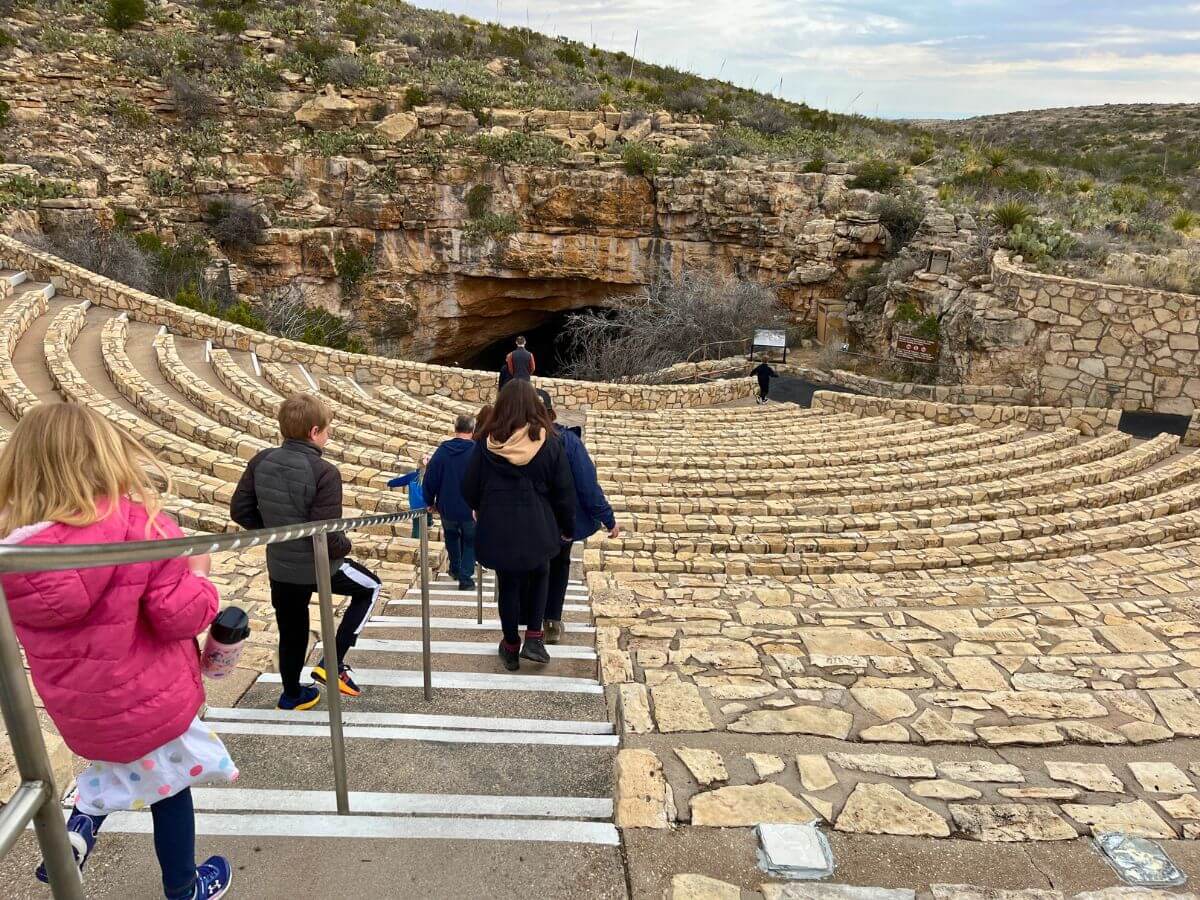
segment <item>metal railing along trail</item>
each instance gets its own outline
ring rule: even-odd
[[[0,545],[0,573],[87,568],[142,562],[236,550],[308,537],[313,539],[323,647],[336,647],[327,534],[416,519],[420,544],[420,557],[423,688],[426,702],[432,699],[430,614],[429,524],[424,508],[400,513],[319,522],[250,531],[164,540],[92,545],[22,547],[18,545]],[[22,783],[0,811],[0,857],[4,857],[32,821],[45,861],[55,900],[83,900],[82,887],[67,835],[58,793],[6,600],[0,587],[0,707]],[[340,815],[349,813],[348,790],[340,692],[335,679],[328,679],[327,699],[337,810]]]

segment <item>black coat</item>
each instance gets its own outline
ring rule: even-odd
[[[552,434],[526,466],[518,466],[487,449],[483,440],[479,442],[468,465],[462,485],[462,496],[476,513],[475,547],[477,558],[482,565],[495,571],[522,572],[537,568],[559,553],[562,537],[573,535],[575,523],[575,488],[569,462],[560,439]]]
[[[280,447],[263,450],[250,460],[233,494],[230,510],[233,521],[247,530],[342,518],[343,489],[340,472],[334,465],[323,459],[321,450],[310,442],[288,438]],[[288,583],[313,584],[316,580],[311,537],[266,545],[267,567],[270,579]],[[344,532],[334,532],[327,536],[331,569],[336,571],[339,561],[351,552],[351,544]]]

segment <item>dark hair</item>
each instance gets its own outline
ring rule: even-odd
[[[493,412],[493,406],[489,404],[480,408],[475,420],[475,427],[473,435],[474,440],[479,441],[483,439],[489,422]]]
[[[522,336],[517,337],[515,342],[517,346],[522,347],[526,346],[526,337]]]
[[[456,416],[454,428],[456,434],[472,433],[475,429],[475,419],[469,415],[463,414]]]
[[[502,444],[524,426],[529,425],[529,437],[536,442],[542,437],[543,431],[551,432],[552,422],[541,399],[531,384],[522,378],[509,382],[500,392],[490,417],[483,430],[486,436]]]

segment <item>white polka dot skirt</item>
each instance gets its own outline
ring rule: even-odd
[[[132,763],[93,762],[79,775],[76,805],[79,810],[90,815],[102,815],[121,810],[140,810],[195,785],[231,783],[237,779],[239,773],[220,738],[200,718],[195,718],[184,734]]]

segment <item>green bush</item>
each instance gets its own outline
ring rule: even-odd
[[[247,22],[245,15],[239,11],[222,9],[214,12],[210,20],[213,29],[223,34],[236,35],[246,30]]]
[[[1035,209],[1024,203],[1016,200],[1011,200],[994,207],[991,213],[991,218],[996,225],[1006,231],[1010,230],[1016,226],[1027,222],[1036,213]]]
[[[657,170],[659,159],[658,153],[651,147],[642,143],[630,143],[625,146],[622,152],[622,160],[626,173],[631,176],[652,177]]]
[[[1187,232],[1197,227],[1200,223],[1200,216],[1190,210],[1184,209],[1179,209],[1172,217],[1170,221],[1171,227],[1175,230],[1181,232]]]
[[[11,109],[10,104],[6,101],[0,98],[0,128],[6,127],[11,122]]]
[[[419,106],[424,106],[428,104],[429,100],[429,95],[421,86],[411,85],[406,88],[404,99],[404,105],[406,109],[411,110]]]
[[[326,157],[340,156],[345,155],[349,152],[360,152],[365,145],[365,136],[350,129],[341,129],[336,131],[310,133],[305,135],[304,140],[307,147]]]
[[[147,13],[147,8],[145,0],[107,0],[104,16],[105,23],[111,28],[118,31],[125,31],[145,20]]]
[[[355,293],[363,280],[372,272],[373,266],[371,257],[353,245],[337,250],[335,254],[335,267],[343,292],[347,294]]]
[[[1006,246],[1015,253],[1021,255],[1026,261],[1036,264],[1066,256],[1074,245],[1076,239],[1057,222],[1042,222],[1035,219],[1024,223],[1018,224],[1010,230],[1006,238]]]
[[[519,225],[514,215],[510,213],[498,214],[490,211],[477,218],[470,219],[463,232],[464,241],[471,246],[478,246],[490,239],[501,243],[506,240],[519,230]]]
[[[475,149],[493,162],[511,162],[527,164],[552,164],[560,161],[564,153],[562,146],[547,138],[515,131],[498,137],[482,133],[475,138]]]
[[[113,119],[119,123],[129,128],[141,130],[149,127],[153,119],[152,115],[138,102],[128,97],[120,97],[111,103],[110,111]]]
[[[907,245],[915,236],[925,217],[925,209],[924,204],[914,190],[902,193],[881,196],[874,202],[872,209],[879,217],[881,223],[886,227],[891,238],[891,250],[896,251]]]
[[[228,250],[246,251],[262,241],[264,230],[259,213],[246,201],[239,199],[224,199],[211,202],[207,210],[210,230],[218,245]]]
[[[582,50],[577,46],[573,44],[568,44],[556,48],[553,55],[561,62],[569,66],[582,69],[586,67],[586,58]]]
[[[892,190],[900,183],[901,177],[899,165],[893,161],[875,158],[862,161],[855,175],[848,183],[849,187],[855,189],[863,189],[882,192]]]
[[[365,12],[356,4],[351,4],[341,8],[335,18],[338,29],[341,33],[352,39],[359,45],[365,44],[377,32],[378,24],[371,15]]]
[[[820,173],[824,171],[827,161],[823,153],[820,151],[804,164],[802,171],[806,173]]]
[[[924,315],[912,300],[903,300],[897,304],[895,312],[895,322],[909,326],[902,331],[915,337],[936,341],[940,339],[940,323],[938,318],[935,314]]]
[[[918,141],[909,154],[909,161],[912,165],[919,166],[929,162],[936,154],[936,147],[931,137],[925,135]]]
[[[188,193],[188,186],[185,180],[164,169],[151,169],[146,176],[148,186],[152,194],[162,197],[182,197]]]
[[[0,29],[0,50],[7,49],[16,46],[19,42],[10,32],[4,29]]]
[[[482,218],[489,210],[494,190],[491,184],[478,184],[467,190],[464,197],[469,217],[473,219]]]

